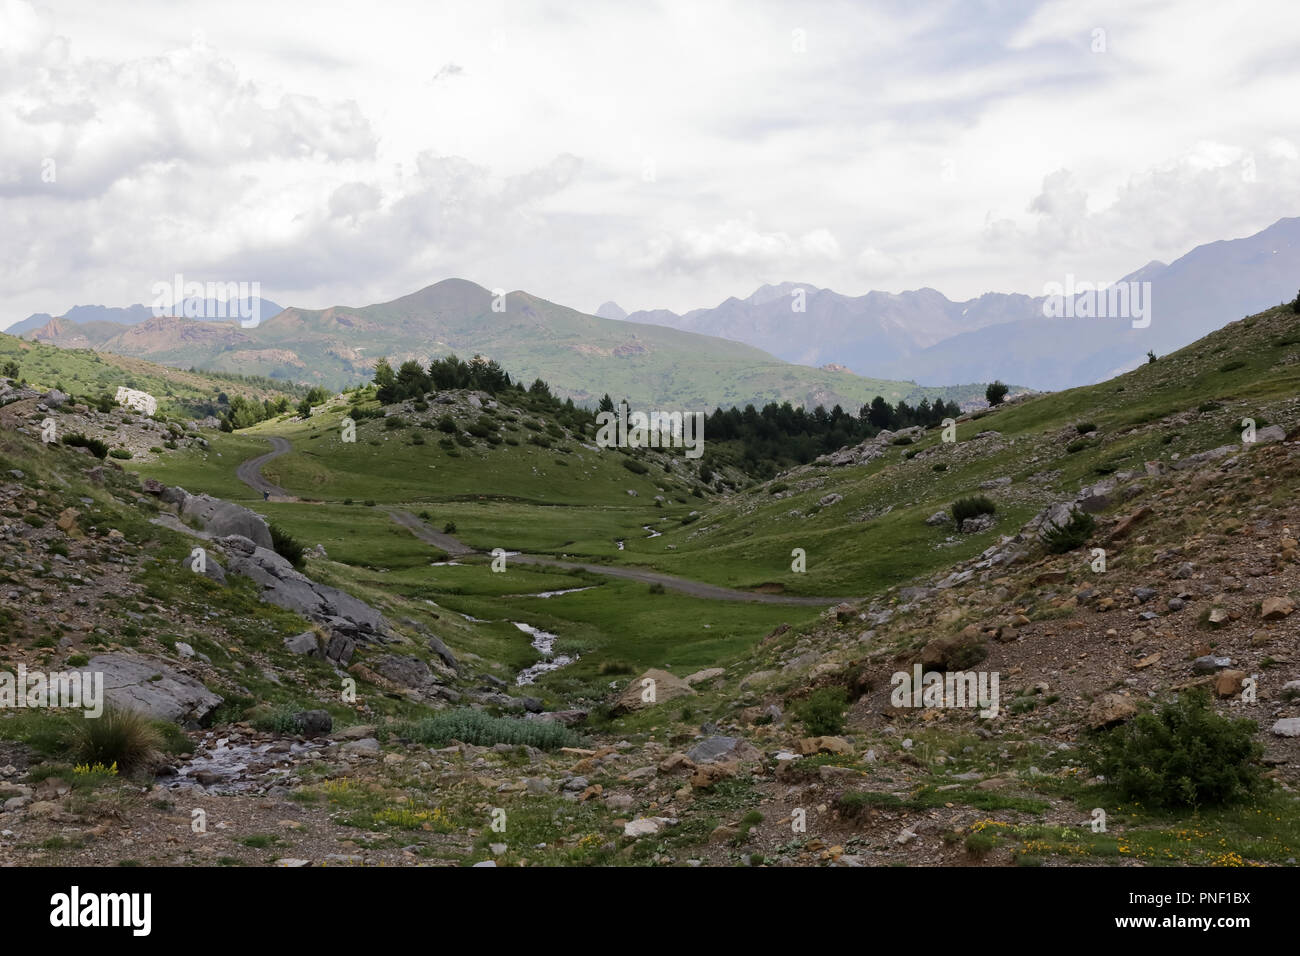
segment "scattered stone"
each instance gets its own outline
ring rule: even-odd
[[[1264,599],[1261,604],[1260,615],[1263,620],[1279,620],[1285,618],[1295,611],[1294,601],[1290,597],[1284,596],[1273,596]]]
[[[1137,714],[1139,708],[1128,698],[1120,694],[1108,693],[1102,695],[1089,707],[1086,720],[1090,729],[1102,729],[1122,722],[1131,718]]]

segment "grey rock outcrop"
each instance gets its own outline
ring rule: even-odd
[[[262,586],[261,600],[297,613],[328,628],[333,635],[345,637],[362,644],[385,640],[392,634],[391,627],[381,614],[364,602],[336,588],[316,582],[297,571],[287,559],[243,536],[231,535],[217,540],[228,555],[228,572],[250,578]]]
[[[269,529],[265,521],[248,509],[230,502],[204,495],[184,495],[178,506],[182,517],[197,519],[205,531],[217,538],[235,535],[248,539],[258,546],[270,550],[273,546]]]
[[[183,724],[196,723],[222,703],[223,698],[207,689],[201,682],[152,657],[117,654],[103,654],[91,659],[82,672],[103,674],[104,695],[107,703],[114,707],[138,711],[157,719],[163,719]]]

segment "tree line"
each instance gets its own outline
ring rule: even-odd
[[[901,399],[895,406],[878,395],[872,402],[861,407],[857,415],[850,414],[837,404],[830,411],[820,405],[810,411],[787,402],[766,404],[760,411],[750,404],[744,408],[718,409],[705,417],[705,442],[732,442],[740,445],[740,460],[734,461],[748,473],[761,475],[791,462],[805,464],[820,456],[873,437],[884,430],[896,431],[908,427],[938,425],[945,418],[957,418],[961,411],[956,403],[938,399],[932,404],[927,397],[914,407]]]

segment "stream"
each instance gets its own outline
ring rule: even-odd
[[[522,686],[534,683],[537,677],[545,673],[556,670],[574,661],[578,657],[569,655],[552,656],[557,635],[521,622],[512,622],[514,626],[532,637],[531,645],[539,652],[543,659],[519,672],[516,678],[516,686]]]
[[[229,737],[209,733],[195,751],[195,756],[172,776],[162,778],[168,789],[201,788],[216,793],[237,793],[266,788],[269,778],[287,776],[303,754],[325,748],[325,743],[315,740],[304,742],[291,741],[257,742],[232,741]]]

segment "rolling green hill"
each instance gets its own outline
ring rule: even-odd
[[[57,388],[73,396],[92,397],[123,386],[148,392],[158,398],[160,414],[193,415],[200,407],[216,403],[221,393],[255,400],[300,395],[307,390],[286,381],[258,380],[233,374],[191,372],[128,356],[84,349],[65,349],[0,333],[0,367],[11,361],[18,365],[19,377],[43,389]]]

